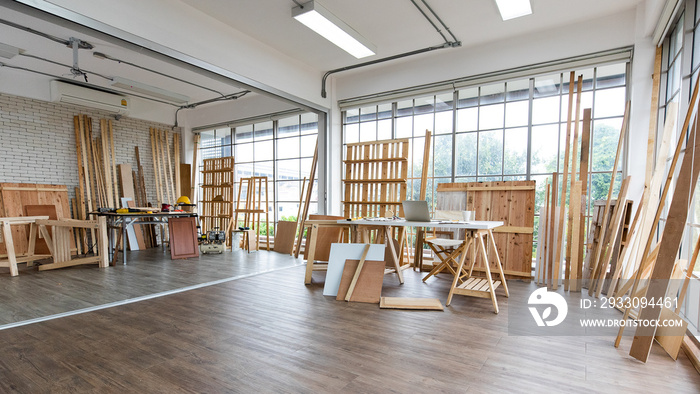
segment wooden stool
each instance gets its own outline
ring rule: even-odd
[[[10,217],[0,218],[0,225],[2,228],[2,238],[5,244],[7,255],[7,260],[0,260],[0,267],[9,267],[11,276],[17,276],[18,272],[17,263],[28,263],[52,256],[48,255],[34,255],[37,231],[36,220],[48,219],[48,216],[32,216],[30,217]],[[27,256],[17,256],[14,246],[14,242],[11,227],[13,225],[27,225],[28,223],[30,226],[28,241]]]

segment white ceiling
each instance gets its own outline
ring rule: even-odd
[[[307,64],[320,72],[441,44],[444,40],[409,0],[320,0],[323,5],[374,44],[378,50],[375,56],[357,60],[296,21],[291,16],[291,10],[296,4],[291,0],[179,0],[190,6],[230,26],[278,51]],[[504,22],[500,18],[494,0],[426,0],[462,43],[461,51],[468,51],[469,47],[590,19],[631,9],[643,1],[658,3],[662,0],[532,0],[533,15]],[[124,60],[228,94],[239,92],[245,88],[230,81],[223,82],[159,59],[145,52],[126,48],[96,34],[80,33],[13,10],[0,7],[0,18],[67,40],[74,36],[93,45],[94,50],[80,50],[79,67],[87,72],[90,84],[111,88],[110,81],[97,75],[123,77],[189,96],[192,103],[217,97],[217,93],[127,65],[95,58],[91,52],[99,52]],[[21,48],[24,54],[37,56],[67,65],[72,65],[72,50],[64,45],[0,23],[0,42]],[[3,64],[22,67],[56,76],[71,78],[68,67],[24,56],[17,56],[11,60],[0,59]],[[424,9],[423,0],[414,0]]]
[[[410,0],[319,0],[321,4],[375,45],[378,50],[375,56],[358,60],[327,41],[291,17],[291,10],[296,4],[291,0],[243,0],[233,1],[211,0],[180,0],[185,3],[289,56],[297,59],[320,71],[324,71],[445,43],[443,39]],[[531,0],[533,15],[502,22],[494,0],[425,0],[462,43],[463,48],[477,45],[613,14],[633,8],[645,0]],[[428,13],[421,0],[414,1]],[[299,0],[302,4],[308,0]]]

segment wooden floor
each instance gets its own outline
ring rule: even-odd
[[[507,334],[508,300],[500,297],[501,314],[493,314],[490,300],[458,296],[444,312],[380,310],[376,304],[347,303],[323,296],[323,272],[314,272],[314,285],[303,286],[304,268],[296,260],[270,252],[259,252],[254,256],[225,254],[188,262],[190,271],[204,271],[204,266],[248,265],[249,272],[268,272],[179,293],[0,331],[0,392],[136,392],[140,393],[325,392],[539,392],[700,392],[700,378],[683,353],[675,363],[655,345],[648,364],[637,362],[627,355],[632,338],[625,338],[620,349],[612,347],[613,338],[585,337],[515,337]],[[446,276],[422,284],[419,273],[405,271],[406,283],[399,286],[395,276],[385,276],[383,296],[419,296],[440,298],[444,304],[448,285]],[[151,256],[141,273],[151,272],[155,284],[159,277],[169,278],[157,290],[171,288],[179,274],[184,285],[188,270],[171,272],[182,266],[163,256],[159,259]],[[105,269],[103,282],[112,280],[113,293],[144,293],[144,283],[138,283],[138,290],[130,289],[131,283],[107,278],[121,275],[140,264],[135,261],[130,266]],[[510,280],[511,297],[526,297],[535,285]],[[42,281],[41,274],[21,273],[19,278],[0,277],[2,289],[21,280]],[[91,290],[73,286],[65,292],[82,301]],[[199,278],[216,278],[220,273],[200,272]],[[34,297],[27,304],[40,301]]]

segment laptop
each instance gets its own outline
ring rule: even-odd
[[[426,222],[430,222],[431,219],[428,207],[427,201],[423,200],[415,201],[407,201],[402,202],[404,213],[405,218],[407,221]]]

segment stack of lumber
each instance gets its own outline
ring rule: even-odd
[[[200,215],[203,234],[217,228],[226,232],[227,244],[230,244],[232,224],[234,197],[234,156],[216,158],[203,160],[202,180],[201,191],[202,189],[201,211]]]
[[[580,291],[583,277],[586,211],[588,195],[588,186],[591,127],[591,109],[583,109],[583,122],[580,122],[582,86],[583,79],[581,75],[576,82],[574,72],[570,73],[567,125],[563,171],[552,173],[552,182],[546,186],[545,205],[541,213],[536,270],[536,282],[555,290],[563,283],[565,291]],[[601,276],[606,279],[620,231],[627,205],[620,203],[620,208],[612,214],[613,220],[603,222],[596,248],[591,250],[587,258],[595,276],[597,285],[602,286],[603,280],[597,280]],[[605,218],[609,217],[619,162],[627,133],[629,119],[630,103],[627,102],[612,170],[609,188],[605,206],[601,217]],[[629,178],[623,180],[617,199],[624,201]],[[580,159],[577,163],[579,138],[581,146]],[[579,127],[582,123],[582,131],[579,137]],[[574,86],[576,86],[576,96],[574,100]]]
[[[173,133],[174,157],[175,166],[170,150],[170,134],[167,130],[163,130],[156,128],[150,128],[151,149],[155,174],[155,183],[159,208],[163,204],[169,204],[173,205],[181,194],[180,169],[180,143],[179,134]]]

